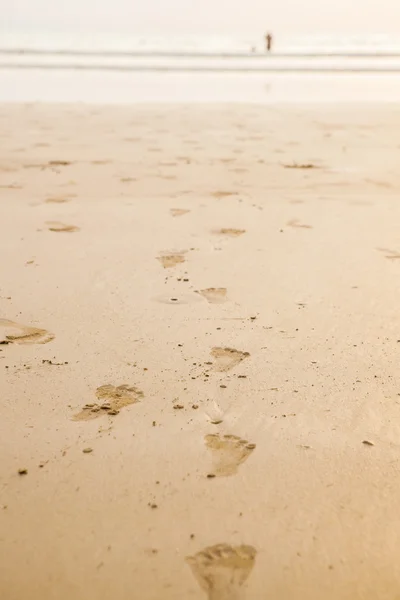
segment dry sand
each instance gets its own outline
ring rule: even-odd
[[[0,431],[0,598],[7,600],[270,600],[394,600],[400,598],[400,479],[399,292],[400,288],[399,109],[380,106],[327,107],[187,106],[105,108],[33,105],[0,107],[0,200],[1,220],[0,343],[1,410]]]

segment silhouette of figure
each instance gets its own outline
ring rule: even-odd
[[[270,52],[272,48],[272,43],[273,39],[271,34],[269,33],[268,32],[265,36],[266,48],[267,52]]]

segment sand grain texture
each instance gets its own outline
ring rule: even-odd
[[[0,191],[1,222],[0,357],[0,598],[6,600],[269,600],[394,600],[400,596],[398,459],[400,434],[398,313],[400,280],[398,107],[388,103],[383,106],[175,105],[114,107],[34,104],[0,106],[2,157]]]

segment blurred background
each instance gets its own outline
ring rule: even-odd
[[[71,0],[67,3],[56,0],[17,0],[4,6],[0,28],[0,101],[53,100],[117,102],[175,100],[225,101],[230,99],[239,101],[290,100],[296,95],[296,101],[330,99],[330,84],[334,81],[338,100],[367,99],[373,101],[400,97],[397,75],[400,69],[400,4],[393,0],[315,1],[284,0],[276,3],[272,0],[204,0],[189,3],[183,0],[104,0],[100,4],[92,0]],[[267,45],[266,35],[271,36]]]

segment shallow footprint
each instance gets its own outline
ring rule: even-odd
[[[220,228],[222,229],[214,230],[215,234],[219,235],[223,235],[231,237],[237,237],[245,233],[247,231],[243,229],[229,228]]]
[[[231,369],[242,361],[250,355],[250,353],[241,351],[231,348],[214,347],[211,351],[211,354],[216,360],[214,364],[214,370],[220,372],[225,372]]]
[[[300,223],[299,219],[293,219],[287,222],[287,226],[289,226],[295,228],[302,228],[311,229],[312,227],[312,226],[305,224]]]
[[[72,225],[66,225],[62,223],[58,222],[54,222],[50,221],[52,222],[46,222],[47,225],[49,225],[49,231],[58,232],[76,232],[80,230],[80,228],[76,226]]]
[[[59,196],[61,197],[50,197],[45,200],[45,203],[65,203],[70,201],[70,198]]]
[[[238,192],[232,191],[225,191],[221,190],[213,193],[212,194],[213,197],[218,198],[224,198],[226,197],[238,195]]]
[[[205,436],[205,442],[207,447],[212,451],[214,466],[212,474],[218,477],[224,477],[236,474],[239,466],[246,461],[255,448],[257,446],[237,436],[232,435],[210,434]]]
[[[205,288],[207,289],[199,290],[197,293],[204,297],[209,303],[217,304],[226,302],[227,298],[227,288]]]
[[[190,210],[188,209],[172,208],[171,210],[170,208],[170,213],[173,217],[177,217],[182,216],[190,212]]]
[[[54,339],[54,335],[46,330],[38,328],[22,325],[12,321],[4,319],[0,319],[0,330],[12,330],[16,330],[16,333],[5,334],[0,341],[0,343],[6,344],[8,343],[31,344],[44,344],[49,342]]]
[[[400,253],[395,250],[388,249],[384,248],[377,248],[378,251],[385,253],[385,258],[390,259],[399,259],[400,257]]]
[[[223,543],[208,547],[194,555],[186,557],[186,561],[192,569],[193,574],[200,586],[207,594],[209,600],[241,600],[243,596],[242,586],[248,578],[254,566],[256,554],[255,548],[248,545],[233,546]]]
[[[185,250],[180,252],[172,253],[163,253],[157,258],[160,262],[164,268],[170,268],[174,267],[179,264],[185,263]]]
[[[107,384],[96,388],[96,396],[100,403],[86,404],[78,414],[74,415],[73,420],[80,421],[92,420],[105,414],[112,415],[117,415],[121,409],[129,405],[139,402],[143,397],[143,392],[126,384],[115,386]]]

